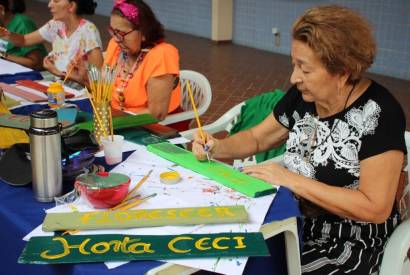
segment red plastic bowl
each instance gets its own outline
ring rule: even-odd
[[[125,198],[128,193],[128,189],[130,184],[130,179],[126,176],[121,174],[102,172],[97,172],[96,174],[82,175],[78,177],[75,183],[76,189],[80,191],[81,195],[85,197],[90,203],[93,207],[98,209],[109,208],[113,207],[119,204]]]

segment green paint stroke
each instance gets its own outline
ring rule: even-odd
[[[277,191],[275,187],[261,180],[242,173],[224,164],[213,161],[209,162],[205,161],[198,161],[192,153],[177,146],[169,143],[161,143],[157,144],[152,144],[147,146],[148,150],[164,158],[203,175],[224,185],[250,197],[258,197],[271,194]]]

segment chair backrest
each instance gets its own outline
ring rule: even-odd
[[[407,218],[409,218],[410,216],[410,132],[406,130],[405,134],[405,138],[407,150],[407,165],[404,170],[407,171],[407,178],[408,182],[406,187],[405,187],[403,196],[407,196],[407,200],[405,197],[404,200],[407,201]]]
[[[410,274],[410,259],[408,258],[410,246],[410,221],[409,217],[410,207],[410,177],[408,175],[408,182],[404,189],[401,199],[401,203],[407,204],[406,212],[402,211],[402,218],[404,219],[400,225],[395,229],[386,246],[381,266],[380,275],[400,274],[398,275]],[[409,174],[410,170],[410,132],[406,131],[405,134],[405,138],[407,150],[407,165],[405,169]]]
[[[188,91],[187,80],[189,80],[198,113],[200,115],[204,114],[210,106],[212,99],[212,92],[210,84],[206,77],[200,73],[194,71],[188,70],[181,70],[180,73],[181,90],[182,94],[180,106],[183,111],[178,113],[168,115],[160,124],[165,125],[187,120],[193,119],[195,116],[190,99]]]

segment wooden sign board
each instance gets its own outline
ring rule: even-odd
[[[104,235],[76,235],[72,236],[68,235],[51,237],[32,237],[27,244],[18,260],[19,263],[43,264],[73,263],[116,261],[145,260],[157,260],[174,259],[193,258],[262,256],[268,256],[269,254],[266,244],[261,233],[219,233],[217,234],[191,234],[154,236],[150,235],[120,235],[116,234]]]
[[[127,128],[128,127],[142,126],[143,125],[150,124],[158,122],[159,121],[155,117],[150,114],[141,114],[137,115],[132,115],[113,117],[113,124],[114,130]],[[93,129],[93,121],[91,120],[92,121],[88,121],[76,124],[77,129],[84,129],[90,131],[94,130]]]
[[[238,206],[197,207],[191,208],[146,209],[142,210],[115,211],[81,212],[59,213],[48,213],[43,223],[42,231],[52,231],[74,229],[82,230],[93,229],[105,229],[128,228],[179,225],[213,224],[234,223],[246,223],[248,220],[248,215],[243,205]]]
[[[164,158],[216,181],[224,185],[250,197],[258,197],[274,193],[276,192],[276,188],[269,184],[263,181],[242,173],[228,166],[218,162],[213,161],[209,162],[205,161],[198,161],[192,153],[168,142],[153,144],[147,146],[148,150]]]
[[[19,115],[7,113],[0,113],[0,126],[19,129],[28,130],[30,126],[30,116]],[[74,124],[78,111],[73,108],[60,108],[56,110],[58,118],[58,122],[61,123],[63,128],[69,127]]]
[[[44,102],[48,100],[48,98],[46,97],[42,97],[38,95],[18,88],[14,86],[9,85],[5,83],[0,83],[0,87],[6,92],[17,96],[31,102],[37,103],[38,102]]]
[[[17,84],[43,93],[47,95],[48,86],[42,84],[31,80],[17,80],[16,83]],[[74,94],[69,92],[65,92],[65,98],[73,98],[74,96]]]

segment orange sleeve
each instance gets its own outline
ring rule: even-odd
[[[146,83],[149,79],[149,78],[168,74],[179,75],[179,55],[178,51],[175,47],[170,44],[166,43],[162,43],[151,49],[149,61],[146,65],[144,69],[144,82]]]

